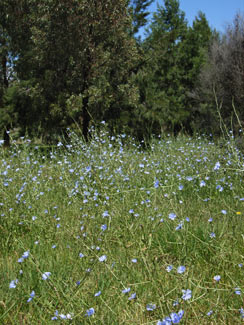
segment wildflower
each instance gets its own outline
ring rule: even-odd
[[[178,189],[181,191],[182,190],[184,186],[183,185],[179,185]]]
[[[185,266],[179,266],[177,270],[177,273],[181,274],[185,272],[186,268]]]
[[[99,261],[102,262],[106,261],[107,257],[106,255],[101,255],[103,256],[99,257]]]
[[[133,263],[137,263],[137,259],[135,258],[130,261]]]
[[[155,179],[154,188],[158,188],[159,186],[159,180]]]
[[[45,280],[46,280],[50,277],[51,273],[52,272],[46,272],[42,274],[42,279]]]
[[[177,313],[171,313],[170,316],[171,319],[173,324],[175,324],[179,323],[183,316],[184,312],[185,311],[181,310]]]
[[[132,293],[130,297],[129,296],[128,300],[132,300],[136,298],[136,293]]]
[[[214,275],[214,279],[216,282],[220,281],[221,277],[220,275],[216,275],[215,277]]]
[[[18,262],[21,263],[25,260],[24,259],[28,258],[29,255],[29,251],[27,251],[23,253],[22,257],[18,259]]]
[[[171,312],[170,317],[167,317],[162,320],[163,321],[159,321],[158,320],[157,325],[171,325],[172,323],[175,324],[179,323],[182,318],[184,314],[184,312],[185,311],[181,310],[177,313],[172,313]]]
[[[219,185],[217,185],[216,188],[216,190],[220,190],[218,191],[221,192],[223,191],[223,187]]]
[[[26,301],[29,303],[35,296],[35,291],[32,291],[30,294],[30,298]]]
[[[227,211],[225,210],[221,210],[221,213],[225,215],[227,214]]]
[[[211,309],[207,314],[207,316],[210,316],[213,312]]]
[[[57,317],[59,314],[57,309],[55,312],[55,316],[50,319],[53,320],[57,320],[58,318]]]
[[[183,225],[183,222],[180,222],[175,229],[176,231],[182,229]]]
[[[24,252],[22,256],[23,258],[27,258],[29,255],[29,251],[25,251],[27,252]]]
[[[146,308],[148,311],[152,311],[156,309],[156,304],[155,304],[149,303],[151,304],[147,304]]]
[[[101,291],[98,291],[97,294],[96,292],[94,296],[97,297],[101,295]]]
[[[244,319],[244,309],[242,308],[239,310],[241,315],[242,319]]]
[[[108,217],[109,215],[108,211],[106,211],[103,213],[103,217]]]
[[[192,295],[192,291],[190,289],[184,290],[183,288],[182,292],[183,294],[182,298],[183,300],[187,300],[191,299]]]
[[[82,258],[85,256],[83,253],[79,253],[79,257]]]
[[[217,162],[214,167],[214,170],[218,170],[220,168],[220,164],[221,163]]]
[[[171,325],[172,323],[172,321],[170,317],[168,317],[164,318],[162,321],[158,321],[157,324],[158,325]]]
[[[235,288],[235,294],[240,295],[241,295],[241,289],[239,288]]]
[[[130,288],[126,288],[122,290],[122,293],[126,294],[126,293],[130,292],[131,289]]]
[[[214,232],[211,232],[210,235],[211,238],[215,238],[216,236]]]
[[[169,219],[174,220],[176,218],[176,214],[174,213],[170,213],[168,216]]]
[[[107,229],[107,225],[105,224],[101,226],[102,231],[105,231]]]
[[[170,265],[168,267],[167,265],[166,271],[169,272],[174,268],[172,267],[174,266]]]
[[[9,288],[16,288],[17,282],[18,284],[18,279],[14,279],[16,280],[12,280],[9,285]]]
[[[175,307],[175,306],[179,305],[179,303],[178,298],[177,300],[173,302],[173,306]]]
[[[93,315],[95,312],[94,308],[91,308],[86,311],[86,316],[88,316],[88,317]]]
[[[200,184],[200,188],[201,187],[207,186],[206,185],[205,181],[201,180]]]
[[[237,211],[236,213],[237,215],[241,215],[241,212]]]

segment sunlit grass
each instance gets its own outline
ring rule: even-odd
[[[169,137],[153,140],[148,148],[144,149],[126,136],[111,137],[104,131],[98,136],[94,134],[91,142],[87,144],[71,133],[71,143],[59,143],[57,147],[43,151],[27,142],[21,147],[13,145],[10,150],[1,150],[0,175],[0,241],[1,245],[0,318],[0,324],[44,324],[69,322],[75,324],[166,324],[179,322],[185,324],[231,324],[241,322],[243,303],[243,249],[244,217],[243,156],[235,149],[225,145],[221,148],[205,138],[192,139],[183,137],[174,139]]]

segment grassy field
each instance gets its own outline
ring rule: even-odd
[[[68,144],[63,142],[49,150],[33,146],[27,141],[20,147],[14,143],[9,151],[0,149],[0,324],[159,324],[241,324],[244,317],[244,212],[243,155],[230,143],[222,143],[221,147],[209,139],[202,137],[193,139],[184,137],[173,138],[169,137],[152,140],[150,147],[145,149],[126,136],[111,137],[104,130],[87,145],[72,133]]]

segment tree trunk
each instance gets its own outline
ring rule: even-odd
[[[88,96],[85,96],[83,99],[83,112],[82,117],[83,119],[82,130],[85,141],[88,142],[89,138],[89,128],[90,116],[88,112]]]
[[[7,59],[6,55],[2,55],[1,65],[2,65],[3,80],[3,84],[4,88],[8,88],[9,85],[7,75]],[[6,125],[4,129],[3,135],[4,145],[3,144],[4,148],[6,148],[10,146],[10,144],[9,129],[10,126],[8,125]]]
[[[3,80],[3,84],[5,88],[8,88],[9,82],[8,84],[7,71],[7,59],[6,55],[3,55],[2,58],[2,64]]]
[[[4,142],[3,147],[6,148],[10,146],[10,139],[8,129],[9,128],[5,128],[4,131],[3,138]]]

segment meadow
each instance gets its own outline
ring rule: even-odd
[[[225,140],[220,145],[209,136],[189,137],[180,136],[175,138],[166,135],[152,140],[150,145],[143,146],[126,135],[110,136],[104,128],[98,135],[94,131],[90,143],[85,143],[81,138],[70,131],[69,141],[62,140],[54,147],[45,149],[24,139],[21,146],[14,142],[9,149],[0,149],[0,324],[155,324],[159,325],[178,324],[242,324],[244,317],[244,213],[243,154],[234,146],[234,142]]]

